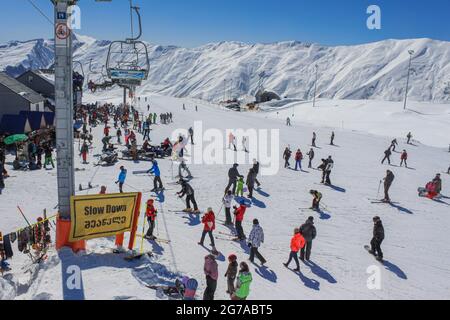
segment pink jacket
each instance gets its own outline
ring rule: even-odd
[[[212,279],[217,280],[218,278],[218,265],[213,255],[207,255],[205,258],[204,271],[206,276],[210,276]]]

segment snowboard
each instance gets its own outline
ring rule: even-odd
[[[380,259],[371,253],[370,254],[371,247],[367,245],[365,245],[364,248],[369,254],[375,257],[375,259],[381,263],[385,262],[382,260],[384,259]]]

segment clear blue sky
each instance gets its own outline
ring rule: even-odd
[[[171,44],[181,46],[192,47],[211,42],[235,40],[249,43],[294,40],[319,43],[327,45],[364,43],[390,38],[400,39],[425,37],[450,41],[450,0],[253,0],[132,0],[142,8],[144,31],[143,39],[156,44]],[[128,0],[114,0],[110,3],[97,3],[93,0],[80,0],[79,5],[82,11],[82,29],[79,33],[89,35],[99,39],[121,39],[130,35]],[[0,42],[52,37],[52,26],[33,8],[27,0],[1,0],[0,21]],[[382,12],[382,30],[371,30],[366,29],[366,9],[371,4],[380,5]],[[33,0],[49,17],[53,17],[50,0]]]

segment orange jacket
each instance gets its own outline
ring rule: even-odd
[[[305,245],[305,240],[301,234],[299,233],[293,236],[291,240],[291,244],[290,247],[292,252],[299,252]]]

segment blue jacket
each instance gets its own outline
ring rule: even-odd
[[[119,175],[118,180],[120,183],[124,183],[126,178],[127,172],[126,168],[125,170],[121,171]]]
[[[153,164],[152,168],[148,171],[148,173],[152,173],[157,177],[161,176],[160,175],[160,170],[157,164]]]

